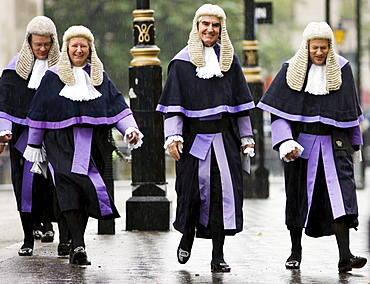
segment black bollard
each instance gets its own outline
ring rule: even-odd
[[[149,9],[149,0],[137,0],[137,10],[133,11],[134,18],[133,29],[134,41],[135,45],[130,51],[133,56],[129,69],[129,87],[130,105],[140,129],[144,135],[144,142],[141,148],[132,151],[132,196],[126,201],[126,230],[153,231],[151,230],[165,231],[170,229],[170,213],[171,203],[166,196],[165,163],[165,154],[163,146],[164,142],[163,129],[163,116],[155,111],[156,106],[162,91],[162,72],[161,63],[157,56],[160,50],[155,44],[154,11]]]
[[[265,167],[265,148],[263,125],[263,112],[259,109],[252,109],[250,113],[254,136],[256,144],[255,147],[256,156],[251,159],[251,174],[243,173],[244,188],[243,192],[244,198],[269,198],[269,172]],[[261,68],[259,67],[258,56],[258,42],[255,38],[255,28],[254,5],[254,0],[245,0],[245,39],[243,42],[243,71],[252,94],[255,104],[257,104],[261,98],[263,93],[263,83],[261,75]]]

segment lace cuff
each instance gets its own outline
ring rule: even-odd
[[[182,137],[183,136],[177,135],[171,135],[173,136],[169,136],[166,140],[164,145],[164,149],[167,149],[169,144],[170,144],[174,141],[179,141],[183,143],[184,141]]]
[[[242,136],[241,141],[242,146],[253,144],[254,145],[255,143],[254,138],[251,136],[245,136],[247,137],[243,137]]]
[[[284,160],[285,162],[289,162],[294,160],[288,160],[286,157],[286,155],[297,148],[298,148],[298,155],[300,156],[304,150],[304,149],[300,144],[293,140],[287,140],[280,145],[279,149],[280,159]]]
[[[28,161],[33,162],[39,162],[41,163],[46,161],[47,159],[47,157],[46,152],[44,148],[35,148],[28,145],[27,146],[23,154],[24,158]]]
[[[134,127],[128,127],[125,132],[124,140],[127,144],[130,151],[131,150],[139,148],[143,143],[143,139],[144,135],[140,132],[140,130]],[[129,142],[128,135],[132,133],[134,130],[138,135],[138,142],[135,144],[130,144]]]

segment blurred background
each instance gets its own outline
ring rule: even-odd
[[[259,50],[259,63],[266,89],[282,63],[292,57],[300,45],[304,28],[310,21],[327,21],[335,31],[337,40],[336,51],[348,59],[351,63],[357,84],[363,110],[366,118],[362,125],[365,144],[363,148],[364,161],[356,170],[360,176],[364,171],[365,167],[370,165],[370,136],[369,132],[370,106],[370,0],[272,0],[268,1],[254,1],[255,4],[268,2],[272,4],[272,23],[264,24],[256,24],[255,32]],[[0,47],[2,51],[0,55],[0,69],[4,68],[12,57],[20,50],[24,37],[27,24],[35,15],[44,15],[49,17],[55,22],[61,44],[64,31],[72,25],[85,25],[93,31],[98,54],[104,64],[105,69],[115,84],[121,91],[128,102],[128,68],[132,59],[130,51],[134,44],[132,35],[133,21],[132,13],[136,8],[136,0],[82,0],[78,1],[62,0],[0,0]],[[220,5],[227,13],[227,28],[237,54],[242,58],[242,43],[244,35],[244,8],[246,0],[215,0],[211,1],[175,0],[150,0],[150,7],[154,12],[156,35],[156,44],[160,49],[159,57],[163,70],[163,83],[166,79],[167,67],[172,57],[186,45],[196,9],[203,4],[211,2]],[[114,133],[115,141],[124,156],[114,155],[114,179],[130,179],[131,172],[130,153],[122,140],[121,136]],[[282,176],[282,165],[276,153],[271,150],[269,115],[265,114],[264,119],[266,158],[265,164],[272,176]],[[5,151],[0,157],[0,184],[10,184],[9,153]],[[174,177],[174,168],[172,160],[166,156],[167,176]],[[361,176],[360,182],[364,183]]]

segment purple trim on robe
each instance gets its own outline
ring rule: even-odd
[[[178,135],[182,136],[183,134],[183,118],[180,116],[174,116],[164,120],[164,130],[165,138],[168,138],[169,136]]]
[[[209,116],[204,117],[200,117],[199,120],[202,121],[206,121],[215,120],[222,119],[222,113],[217,113],[217,114]]]
[[[348,60],[340,55],[337,54],[337,57],[339,62],[340,68],[341,68],[349,62]]]
[[[253,136],[253,129],[251,124],[251,120],[249,116],[238,117],[237,121],[239,132],[240,137]]]
[[[287,140],[293,139],[292,132],[290,124],[287,120],[283,119],[278,119],[271,123],[272,144],[272,145],[275,150],[275,146],[280,143]]]
[[[115,124],[115,128],[123,135],[125,135],[125,131],[130,127],[138,128],[137,124],[133,116],[133,114],[129,115],[127,115],[127,116],[120,120]]]
[[[21,212],[31,212],[32,210],[32,193],[33,181],[34,173],[30,171],[33,165],[33,162],[29,162],[24,159],[23,175],[22,180],[21,206]],[[17,150],[23,153],[27,145],[28,133],[28,128],[22,132],[22,133],[14,146]]]
[[[57,65],[53,65],[55,66],[50,67],[48,70],[52,72],[57,75],[58,75],[58,69]]]
[[[222,193],[223,203],[222,201],[223,207],[223,215],[224,229],[227,230],[236,229],[235,203],[232,179],[230,173],[230,171],[224,145],[221,132],[215,135],[213,144],[217,161],[219,167],[221,179]]]
[[[55,174],[54,169],[51,163],[48,163],[48,167],[50,171],[51,176],[53,181],[54,186],[56,186],[55,179]]]
[[[231,178],[230,171],[222,137],[222,133],[212,134],[214,135],[213,144],[218,165],[220,171],[222,191],[223,207],[223,221],[225,230],[229,230],[236,229],[235,203],[232,180]],[[207,227],[209,219],[210,199],[210,180],[211,154],[210,147],[204,160],[199,159],[199,167],[198,171],[200,198],[201,198],[200,213],[199,223]]]
[[[74,117],[65,120],[56,122],[40,121],[31,120],[30,118],[26,117],[26,122],[30,127],[48,129],[60,129],[68,127],[77,124],[82,124],[101,125],[103,124],[110,125],[114,124],[121,120],[127,116],[132,114],[131,109],[127,108],[115,116],[111,117],[87,117],[89,116]]]
[[[1,112],[0,110],[0,118],[2,118],[8,120],[17,124],[26,125],[27,125],[26,120],[27,119],[23,119],[16,117],[12,116],[4,112]]]
[[[90,157],[91,153],[91,145],[92,141],[93,129],[91,128],[75,127],[73,128],[74,142],[74,152],[71,172],[78,174],[87,175],[89,170]]]
[[[347,133],[351,143],[351,145],[363,145],[363,139],[360,127],[358,125],[357,127],[349,128],[347,131]]]
[[[29,127],[28,136],[28,140],[27,144],[40,145],[42,145],[42,142],[45,130],[43,129]]]
[[[201,160],[205,160],[208,152],[211,147],[211,145],[216,134],[196,134],[194,141],[190,150],[189,153],[195,157]]]
[[[27,145],[28,140],[28,136],[29,130],[30,129],[26,128],[19,137],[15,145],[14,146],[16,149],[22,153],[24,153],[25,150]]]
[[[179,60],[183,61],[190,62],[190,58],[188,50],[188,46],[185,47],[177,53],[171,61],[175,60]]]
[[[21,205],[21,212],[25,212],[29,213],[32,212],[32,190],[34,173],[30,171],[34,163],[24,160],[25,161],[24,165],[22,183]]]
[[[0,118],[0,131],[12,131],[12,122],[9,120],[5,118]]]
[[[88,172],[88,176],[94,185],[96,190],[97,195],[101,213],[102,217],[103,216],[114,214],[113,213],[111,206],[107,188],[100,174],[96,168],[92,163],[90,163]]]
[[[113,214],[108,194],[107,188],[100,174],[93,164],[90,162],[91,156],[91,144],[93,131],[92,128],[86,128],[74,127],[73,129],[75,150],[72,164],[72,168],[71,172],[79,174],[87,175],[93,184],[96,191],[101,213],[102,216]]]
[[[204,226],[207,227],[209,221],[210,203],[210,181],[211,161],[211,157],[209,149],[205,160],[199,160],[198,163],[199,166],[198,171],[198,179],[200,198],[201,199],[200,210],[199,222]]]
[[[281,111],[275,108],[265,104],[263,102],[259,102],[257,106],[257,108],[259,108],[270,113],[288,120],[293,121],[309,123],[320,122],[329,125],[341,128],[348,128],[358,126],[359,124],[364,118],[362,114],[359,116],[357,120],[342,122],[332,119],[320,116],[309,116],[311,117],[306,116],[289,114]]]
[[[186,117],[195,118],[209,116],[224,112],[229,113],[236,113],[252,109],[255,107],[254,103],[253,101],[241,105],[235,106],[233,106],[223,105],[212,108],[200,110],[188,110],[179,105],[175,106],[166,106],[159,104],[158,105],[156,109],[156,111],[163,113],[174,113],[172,112],[183,113]]]
[[[304,159],[309,159],[313,147],[316,139],[316,135],[309,134],[305,133],[299,133],[298,140],[297,138],[297,143],[301,145],[304,149],[300,157]]]
[[[338,176],[336,171],[336,167],[334,159],[333,160],[334,155],[332,147],[332,141],[331,136],[319,136],[306,134],[310,136],[314,136],[314,142],[311,150],[311,154],[308,160],[307,171],[307,184],[308,208],[305,227],[307,224],[310,207],[312,202],[312,198],[318,165],[319,157],[320,152],[321,152],[323,163],[328,193],[333,215],[334,219],[336,219],[342,216],[346,215],[339,181]]]
[[[5,66],[4,70],[15,70],[17,59],[18,61],[19,53],[17,53],[10,61],[6,67]]]

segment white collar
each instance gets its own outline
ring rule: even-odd
[[[305,92],[307,92],[313,95],[326,95],[330,93],[327,89],[326,82],[326,65],[318,65],[312,64],[308,74],[307,85],[306,84]]]
[[[59,94],[59,95],[67,98],[74,101],[86,101],[93,100],[98,98],[103,95],[92,85],[90,81],[90,77],[87,72],[83,70],[83,67],[79,67],[73,66],[72,69],[75,80],[75,83],[71,85],[65,85]]]
[[[41,59],[36,59],[33,66],[32,71],[28,85],[28,88],[31,89],[36,89],[39,87],[41,80],[48,68],[48,59],[40,60]]]
[[[220,78],[224,76],[221,71],[217,56],[213,47],[204,47],[204,51],[205,61],[206,62],[205,66],[199,67],[197,67],[196,72],[197,72],[196,76],[203,79],[209,79],[215,76]]]

